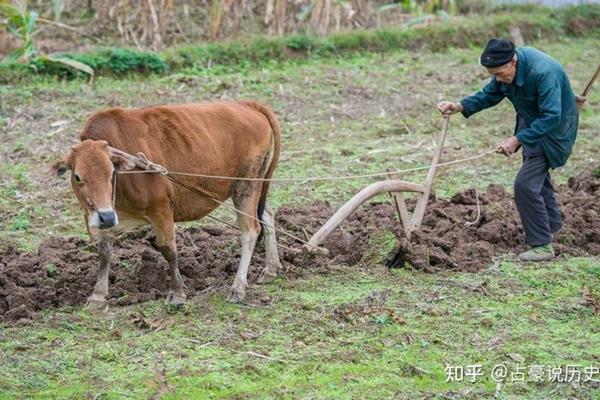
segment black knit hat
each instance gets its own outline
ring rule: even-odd
[[[512,60],[515,53],[515,47],[513,43],[509,41],[501,39],[492,38],[488,42],[480,58],[481,65],[488,68],[495,68],[503,65]]]

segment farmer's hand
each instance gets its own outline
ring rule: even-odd
[[[457,103],[445,101],[444,101],[437,103],[437,108],[443,115],[447,117],[455,113],[463,111],[463,107],[461,103]]]
[[[587,97],[578,95],[575,95],[576,103],[578,109],[581,110],[581,109],[584,105],[587,99]]]
[[[508,156],[515,153],[517,151],[521,144],[518,139],[514,136],[512,136],[501,143],[498,147],[496,151],[498,153]]]

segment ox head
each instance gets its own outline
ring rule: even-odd
[[[123,170],[132,169],[135,165],[129,161],[111,152],[108,142],[103,140],[85,140],[72,147],[70,152],[66,155],[63,161],[54,165],[53,169],[57,175],[64,175],[69,169],[71,173],[71,186],[85,214],[88,231],[93,234],[98,229],[108,229],[118,225],[118,217],[113,205],[114,179],[115,170]]]

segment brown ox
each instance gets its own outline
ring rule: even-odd
[[[265,221],[264,237],[266,252],[266,265],[259,282],[274,277],[281,266],[277,251],[273,217],[265,204],[270,182],[203,178],[182,176],[177,177],[187,188],[172,182],[164,176],[157,174],[120,174],[113,189],[113,171],[133,169],[136,165],[112,152],[110,147],[132,154],[143,153],[149,160],[175,172],[231,177],[270,178],[276,166],[280,150],[280,128],[278,120],[269,108],[256,102],[247,101],[150,107],[139,109],[127,109],[115,108],[93,114],[88,120],[80,136],[81,142],[74,146],[63,162],[55,166],[57,173],[61,174],[70,169],[72,188],[84,211],[88,232],[99,239],[99,269],[94,292],[88,300],[88,305],[95,308],[106,308],[108,291],[108,279],[114,234],[126,228],[151,224],[157,237],[157,247],[170,265],[171,285],[168,302],[180,306],[185,300],[184,285],[178,269],[174,222],[198,220],[218,207],[218,203],[189,189],[193,186],[222,202],[231,197],[237,210]],[[244,300],[247,283],[247,271],[260,229],[259,221],[237,212],[237,220],[241,233],[241,259],[228,299],[234,302]]]

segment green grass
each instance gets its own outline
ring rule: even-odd
[[[535,266],[503,262],[477,274],[450,273],[431,275],[409,270],[387,272],[380,264],[394,243],[388,231],[374,237],[359,267],[332,267],[328,274],[310,275],[250,289],[249,294],[272,297],[274,304],[264,307],[228,305],[222,292],[194,297],[181,313],[173,313],[160,302],[117,308],[99,316],[77,307],[42,311],[39,319],[29,326],[0,326],[0,398],[147,398],[157,395],[169,398],[493,398],[496,387],[488,372],[494,365],[505,361],[513,370],[517,363],[509,354],[524,356],[524,364],[598,366],[600,324],[590,309],[581,304],[581,289],[584,285],[599,293],[600,261],[596,258],[570,258]],[[398,50],[381,53],[346,53],[340,56],[247,65],[240,69],[217,66],[210,69],[192,67],[164,76],[132,77],[126,81],[100,76],[92,82],[59,81],[46,77],[0,86],[0,246],[12,245],[35,251],[40,242],[52,235],[85,235],[81,213],[66,181],[51,177],[46,167],[63,156],[76,141],[88,114],[109,106],[146,106],[154,104],[211,101],[224,97],[257,99],[273,106],[282,121],[283,151],[276,177],[360,174],[427,165],[432,155],[432,141],[441,121],[433,106],[441,99],[458,99],[480,88],[488,78],[475,61],[482,48],[467,48],[449,48],[442,52]],[[514,113],[507,103],[467,119],[453,116],[443,161],[485,152],[512,133]],[[519,165],[519,158],[490,157],[439,171],[435,183],[436,195],[444,197],[473,186],[483,191],[490,182],[504,184],[509,190]],[[337,207],[372,180],[272,185],[270,198],[275,207],[326,200]],[[581,91],[593,73],[600,43],[590,37],[557,41],[537,40],[531,43],[555,56],[566,68],[576,91]],[[594,90],[583,112],[577,145],[568,165],[552,174],[559,183],[598,164],[599,98]],[[596,398],[597,390],[588,385],[516,382],[500,386],[498,399]],[[348,320],[338,318],[336,311],[350,309],[368,295],[386,289],[392,291],[382,310]],[[445,382],[445,366],[483,364],[485,376],[475,384]],[[157,332],[137,328],[133,321],[140,311],[171,326]],[[425,172],[401,177],[418,183],[424,179]],[[233,221],[230,211],[216,210],[219,216]],[[48,264],[45,272],[53,274],[53,265]]]
[[[17,214],[12,220],[10,227],[11,230],[16,231],[20,231],[29,229],[30,225],[30,221],[28,216],[25,214],[20,213],[22,214]]]
[[[183,312],[172,314],[159,302],[111,310],[108,314],[99,316],[74,308],[44,313],[40,321],[26,327],[7,327],[2,330],[0,397],[22,396],[80,398],[88,393],[103,398],[148,398],[160,392],[166,398],[400,398],[405,399],[464,392],[466,398],[493,398],[496,387],[490,376],[491,367],[504,362],[513,373],[520,364],[528,377],[530,365],[559,366],[563,365],[597,366],[595,351],[600,344],[600,325],[591,310],[581,305],[581,287],[589,284],[599,260],[571,259],[543,265],[517,265],[507,262],[480,274],[428,274],[404,270],[388,271],[380,267],[364,266],[263,286],[252,289],[275,300],[267,307],[252,307],[227,304],[222,293],[195,297]],[[549,383],[509,382],[501,386],[499,398],[594,398],[594,391],[588,383],[576,388],[570,385]],[[403,323],[383,314],[370,316],[359,311],[340,318],[336,311],[360,303],[365,297],[387,289],[390,297],[383,304],[387,311],[402,317]],[[484,375],[475,382],[446,382],[446,366],[482,365]],[[137,328],[131,316],[141,312],[170,326],[158,331]]]

